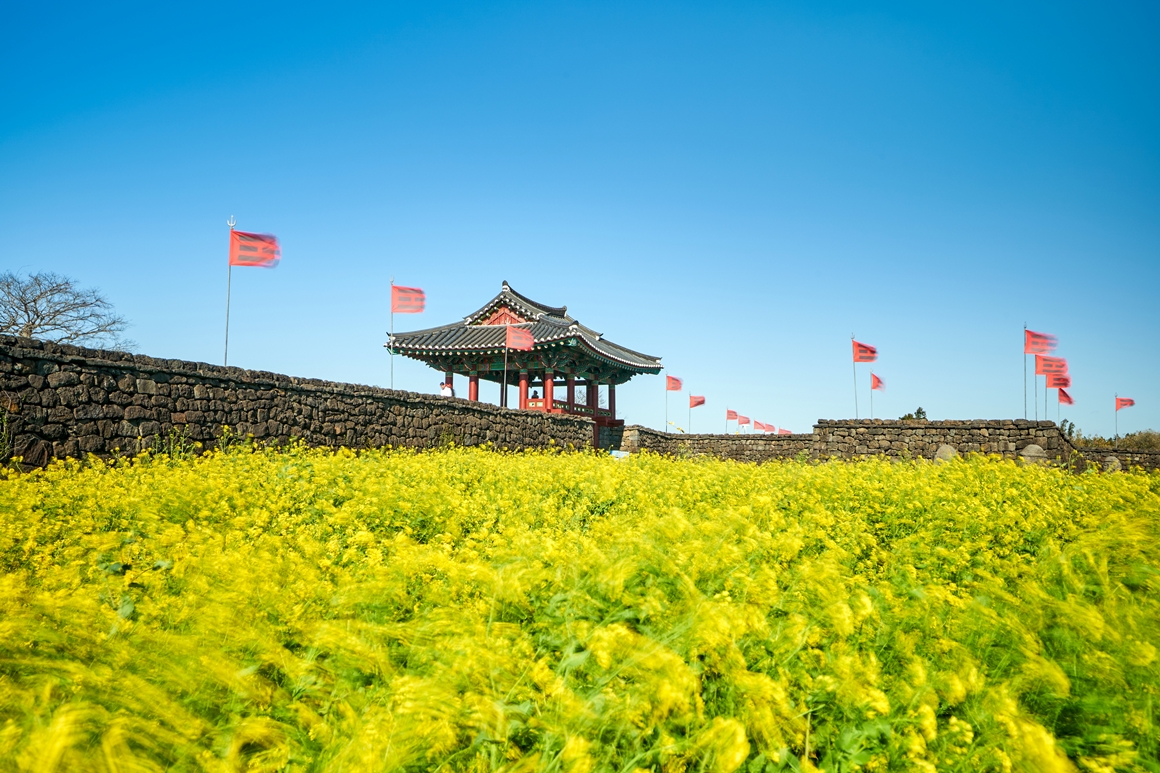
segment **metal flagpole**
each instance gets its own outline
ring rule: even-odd
[[[855,417],[857,420],[859,416],[857,394],[856,364],[857,363],[853,359],[853,353],[852,355],[852,364],[854,383],[855,409]],[[852,345],[855,338],[854,333],[851,334]]]
[[[228,260],[227,279],[227,304],[225,326],[225,344],[223,360],[223,365],[228,367],[228,337],[230,306],[232,282],[232,264]],[[232,214],[227,223],[232,233],[236,224],[236,220]]]
[[[1038,402],[1037,398],[1038,380],[1038,376],[1036,373],[1033,377],[1033,391],[1032,400],[1035,412],[1035,420],[1038,421]]]
[[[687,433],[692,435],[691,426],[691,398],[690,400],[690,405],[688,411],[689,417],[688,415],[688,420]]]
[[[1044,405],[1045,409],[1044,418],[1045,420],[1049,420],[1048,406],[1048,399],[1049,389],[1047,385],[1048,381],[1047,375],[1045,375],[1044,388],[1045,401]]]
[[[873,420],[873,393],[874,389],[873,388],[873,377],[872,380],[872,385],[870,393],[870,419]]]
[[[1027,419],[1027,364],[1026,341],[1026,336],[1027,326],[1025,322],[1024,329],[1025,333],[1024,340],[1024,359],[1023,363],[1024,387],[1024,418]]]
[[[1115,393],[1114,397],[1116,398],[1115,401],[1117,405],[1117,408],[1114,413],[1115,419],[1115,439],[1118,443],[1118,393]]]
[[[665,429],[666,433],[671,432],[669,428],[668,419],[668,393],[667,374],[666,372],[665,387]]]
[[[506,380],[508,371],[508,354],[509,350],[507,345],[508,341],[508,335],[510,323],[505,326],[505,335],[504,348],[505,352],[504,367],[504,371],[502,379],[500,406],[506,408],[507,396],[506,388],[507,384]],[[546,389],[545,396],[546,398]]]
[[[391,309],[390,320],[390,336],[391,340],[390,357],[390,387],[393,391],[393,364],[394,360],[393,343],[394,302],[393,285],[393,275],[390,280],[390,305]]]

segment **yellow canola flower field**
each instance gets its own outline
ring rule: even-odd
[[[1082,474],[980,458],[943,463],[878,461],[749,465],[640,455],[621,461],[594,454],[510,454],[457,448],[429,453],[317,451],[239,449],[185,460],[151,456],[109,465],[94,459],[0,477],[0,771],[490,771],[771,773],[775,771],[1160,771],[1160,474]]]

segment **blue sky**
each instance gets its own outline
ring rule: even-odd
[[[1071,367],[1076,405],[1063,413],[1086,432],[1112,433],[1114,392],[1137,399],[1120,417],[1120,432],[1159,426],[1160,240],[1160,11],[1146,4],[972,4],[959,9],[920,4],[622,3],[336,4],[4,4],[0,23],[0,270],[57,271],[101,289],[134,325],[128,332],[145,354],[221,363],[229,215],[241,229],[278,234],[284,251],[280,267],[234,271],[230,364],[309,377],[386,385],[389,278],[427,290],[427,312],[395,319],[399,330],[454,322],[492,297],[505,279],[525,295],[568,310],[616,342],[660,357],[688,388],[671,402],[671,417],[685,425],[687,391],[709,397],[694,413],[693,430],[721,428],[726,407],[793,430],[854,414],[850,335],[878,347],[886,392],[875,393],[875,415],[891,419],[922,405],[932,418],[1002,418],[1023,416],[1022,326],[1055,334]],[[640,376],[617,392],[626,420],[660,427],[664,421],[663,379]],[[430,392],[439,377],[419,363],[396,359],[396,386]],[[868,413],[869,366],[858,366],[860,414]]]

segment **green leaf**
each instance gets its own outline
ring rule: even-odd
[[[122,597],[120,606],[118,610],[118,615],[122,618],[128,620],[132,618],[135,612],[135,606],[131,598],[127,596]]]

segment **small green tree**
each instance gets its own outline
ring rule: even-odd
[[[900,417],[900,420],[926,420],[928,419],[926,411],[920,406],[913,413],[909,413]]]

